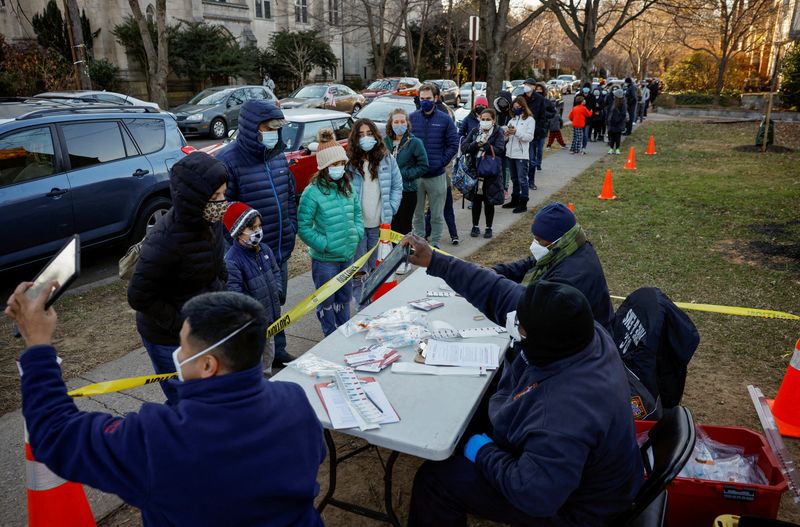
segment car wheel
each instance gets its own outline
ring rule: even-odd
[[[226,137],[227,131],[227,126],[225,122],[222,118],[217,117],[211,121],[209,128],[209,134],[212,138],[217,139],[221,139]]]
[[[355,114],[359,111],[361,110],[361,106],[359,104],[355,104],[352,109],[351,114]]]
[[[131,244],[137,243],[143,239],[158,222],[168,211],[172,205],[170,199],[163,197],[154,197],[146,202],[142,208],[140,213],[137,219],[136,224],[131,237]]]

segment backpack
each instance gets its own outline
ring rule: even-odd
[[[452,182],[453,186],[466,196],[475,186],[477,182],[477,177],[474,170],[470,167],[466,154],[462,154],[457,157],[452,176]]]

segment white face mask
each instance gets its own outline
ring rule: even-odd
[[[198,358],[214,349],[230,339],[246,328],[256,320],[252,319],[242,326],[216,343],[202,351],[181,362],[179,361],[178,356],[181,349],[180,345],[173,353],[172,356],[173,363],[179,380],[183,383],[184,379],[181,371],[182,366],[193,360]]]
[[[532,92],[533,88],[532,86],[528,85],[524,85],[523,87],[524,93],[529,94]]]
[[[517,315],[517,310],[507,313],[506,320],[506,329],[509,335],[514,342],[521,342],[523,339],[519,331]]]
[[[534,239],[530,246],[530,250],[533,256],[537,261],[541,259],[545,256],[551,251],[546,247],[541,245],[538,241]]]
[[[481,130],[486,131],[490,130],[493,126],[493,125],[492,121],[480,121],[479,125]]]

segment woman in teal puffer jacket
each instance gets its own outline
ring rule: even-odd
[[[308,245],[312,263],[312,277],[317,289],[352,264],[354,254],[364,235],[361,205],[351,184],[350,177],[344,170],[347,159],[345,150],[338,144],[331,129],[322,129],[318,134],[317,166],[319,171],[301,196],[298,212],[298,229],[300,238]],[[352,295],[352,287],[349,281],[330,297],[315,307],[325,337],[350,318],[350,299]]]

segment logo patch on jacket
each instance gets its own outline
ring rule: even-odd
[[[644,418],[647,413],[643,401],[641,397],[637,395],[638,396],[632,396],[630,401],[632,413],[635,420],[639,420]]]
[[[522,390],[513,396],[512,399],[514,401],[532,391],[538,387],[538,383],[533,383]]]

